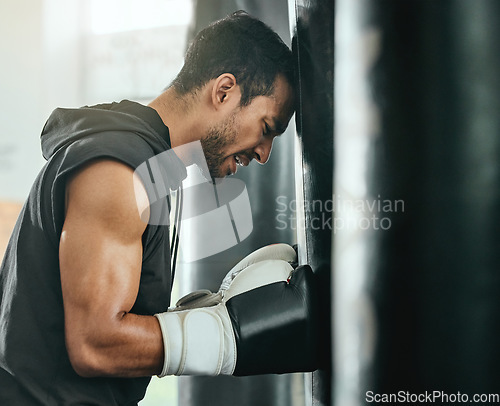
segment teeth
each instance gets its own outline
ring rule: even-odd
[[[243,164],[240,159],[236,154],[235,157],[235,158],[237,165],[242,166],[243,166]]]

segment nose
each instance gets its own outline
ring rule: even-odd
[[[265,138],[258,146],[254,148],[254,152],[255,158],[259,163],[263,165],[264,164],[268,161],[271,154],[272,147],[273,143],[273,138]]]

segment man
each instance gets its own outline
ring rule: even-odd
[[[56,109],[42,131],[42,150],[48,161],[37,178],[15,228],[0,272],[0,401],[2,405],[136,404],[143,397],[151,375],[186,374],[248,374],[315,369],[308,348],[291,364],[289,354],[278,354],[276,345],[287,346],[285,342],[268,345],[269,334],[285,339],[294,334],[291,348],[313,347],[314,301],[308,296],[313,284],[310,269],[290,267],[296,256],[289,247],[278,245],[250,255],[231,271],[220,293],[203,305],[195,300],[174,312],[169,312],[171,281],[168,227],[150,224],[138,213],[148,213],[149,199],[142,181],[133,175],[134,169],[153,156],[197,140],[201,142],[211,176],[222,177],[235,173],[238,165],[246,167],[253,158],[263,165],[270,156],[273,139],[285,130],[294,110],[293,67],[290,51],[268,27],[240,11],[200,32],[187,52],[184,66],[170,87],[147,107],[128,101],[73,110]],[[256,335],[244,327],[264,319],[269,307],[280,316],[271,325],[284,324],[277,332]],[[169,175],[177,184],[183,180],[185,168],[181,165]]]

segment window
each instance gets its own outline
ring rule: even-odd
[[[181,67],[186,46],[187,31],[192,15],[192,1],[162,0],[91,0],[84,2],[83,17],[84,21],[82,86],[84,99],[90,104],[108,101],[118,101],[124,98],[145,102],[152,100],[171,82]]]

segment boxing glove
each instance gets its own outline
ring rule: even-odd
[[[164,365],[160,376],[171,375],[249,375],[271,373],[284,373],[315,370],[317,366],[318,308],[314,275],[309,266],[302,266],[295,269],[287,262],[282,260],[264,260],[245,267],[236,274],[225,289],[221,290],[221,302],[213,306],[171,311],[156,315],[160,324],[164,345]]]
[[[231,282],[240,271],[251,265],[261,261],[271,259],[282,260],[294,264],[297,260],[297,255],[295,251],[289,244],[279,243],[262,247],[248,255],[236,264],[225,276],[218,292],[214,293],[209,290],[204,289],[195,291],[188,294],[179,299],[176,303],[175,310],[184,310],[194,308],[213,306],[221,302],[223,291],[227,289]]]

